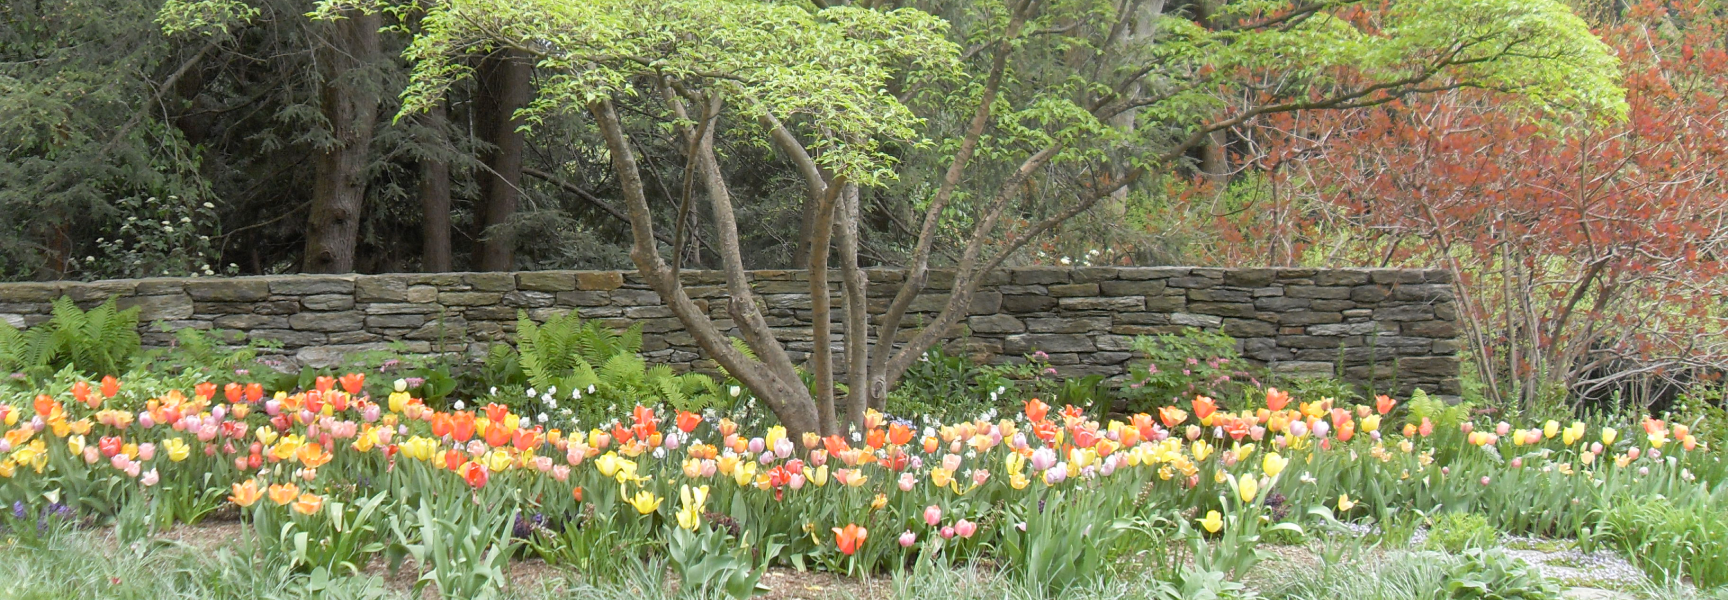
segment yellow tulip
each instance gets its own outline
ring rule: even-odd
[[[1288,460],[1282,457],[1276,452],[1271,452],[1264,457],[1262,463],[1262,467],[1265,474],[1269,477],[1276,477],[1284,470],[1288,463]]]
[[[180,462],[186,460],[190,455],[190,447],[185,441],[177,437],[175,438],[169,438],[163,441],[162,448],[171,461],[176,462]]]
[[[1337,504],[1338,510],[1342,513],[1351,511],[1357,503],[1353,501],[1345,494],[1341,494],[1338,499]]]
[[[620,469],[620,463],[623,459],[619,458],[615,452],[609,452],[595,460],[595,465],[602,476],[610,478],[614,476]]]
[[[945,469],[940,467],[933,467],[930,473],[930,478],[933,484],[937,487],[947,487],[952,481],[952,473]]]
[[[434,440],[414,435],[400,446],[400,450],[404,455],[417,460],[426,461],[432,459],[437,451],[438,444]]]
[[[657,510],[663,501],[663,499],[658,497],[651,492],[646,490],[642,490],[633,497],[629,498],[628,503],[633,507],[641,514],[645,515]]]
[[[1016,490],[1023,490],[1029,485],[1030,481],[1027,476],[1019,472],[1010,473],[1009,481],[1012,488]]]
[[[1223,524],[1222,515],[1216,510],[1210,510],[1203,519],[1199,520],[1199,524],[1209,533],[1216,533],[1223,528]]]
[[[272,427],[261,427],[255,430],[255,435],[259,442],[267,446],[271,445],[277,440],[278,436],[277,432]]]
[[[67,438],[67,447],[70,454],[75,456],[81,454],[86,444],[86,438],[82,435],[74,435]]]
[[[1617,438],[1618,434],[1616,429],[1609,427],[1604,427],[1601,432],[1601,437],[1602,443],[1606,446],[1611,446]]]
[[[1196,462],[1205,460],[1213,451],[1213,447],[1203,440],[1195,440],[1190,448]]]
[[[1258,494],[1259,487],[1256,479],[1250,476],[1243,476],[1238,483],[1238,494],[1243,503],[1253,503]]]
[[[812,471],[806,468],[806,478],[812,483],[819,487],[825,486],[829,479],[829,471],[827,465],[822,465],[817,467]]]
[[[1381,426],[1381,416],[1377,414],[1373,414],[1366,417],[1361,420],[1360,431],[1367,433],[1375,431]]]
[[[1554,420],[1549,420],[1544,423],[1543,432],[1544,438],[1550,439],[1559,434],[1559,424]]]
[[[1023,471],[1025,461],[1025,457],[1018,453],[1010,452],[1006,455],[1005,462],[1006,470],[1010,473],[1019,473]]]
[[[10,478],[14,476],[15,470],[14,458],[7,458],[0,461],[0,478]]]
[[[736,484],[741,487],[749,485],[754,479],[757,473],[757,464],[754,462],[743,462],[739,467],[734,470],[734,479]]]
[[[495,449],[484,456],[483,464],[493,473],[503,472],[513,465],[514,461],[508,452],[502,449]]]

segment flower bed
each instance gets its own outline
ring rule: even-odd
[[[1591,540],[1613,538],[1599,509],[1629,498],[1665,498],[1677,503],[1720,500],[1724,467],[1688,426],[1649,419],[1628,425],[1481,422],[1420,394],[1402,404],[1382,395],[1371,405],[1346,406],[1330,399],[1298,399],[1272,388],[1256,405],[1229,413],[1209,397],[1115,420],[1033,399],[1014,417],[920,427],[871,412],[860,432],[792,437],[777,425],[751,431],[726,418],[643,407],[585,431],[560,431],[494,403],[471,411],[429,408],[401,385],[382,399],[366,394],[363,374],[319,378],[312,390],[266,395],[259,384],[136,390],[111,377],[95,383],[63,377],[25,405],[0,404],[7,431],[0,445],[0,499],[12,506],[5,524],[23,542],[47,522],[74,515],[157,529],[237,508],[257,553],[297,571],[354,571],[374,555],[412,556],[445,596],[468,597],[499,588],[512,557],[531,555],[600,575],[647,555],[665,557],[686,584],[749,596],[767,565],[786,565],[860,575],[892,571],[923,561],[951,564],[988,560],[1018,580],[1052,592],[1089,583],[1124,560],[1142,560],[1174,581],[1237,580],[1263,556],[1261,537],[1323,530],[1349,522],[1390,528],[1414,515],[1456,510],[1483,514],[1501,531]]]

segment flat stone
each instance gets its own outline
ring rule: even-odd
[[[1220,326],[1224,320],[1221,316],[1187,313],[1175,313],[1170,316],[1170,322],[1174,325],[1190,327],[1198,327],[1207,328]]]
[[[1003,342],[1003,351],[1012,354],[1024,354],[1042,350],[1047,353],[1070,352],[1092,352],[1096,350],[1096,346],[1090,338],[1084,335],[1072,334],[1019,334],[1006,337]]]
[[[503,294],[502,303],[506,306],[512,307],[535,308],[550,307],[556,303],[556,294],[542,291],[514,291]]]
[[[1318,312],[1304,311],[1285,312],[1279,315],[1279,323],[1283,325],[1308,325],[1343,322],[1343,315],[1338,312]]]
[[[1051,285],[1047,288],[1051,296],[1060,298],[1097,296],[1101,290],[1097,283],[1076,283],[1074,284],[1061,284]]]
[[[305,312],[297,313],[289,317],[289,324],[294,330],[328,332],[360,330],[364,324],[364,315],[356,311],[344,311],[340,312],[317,313]]]
[[[1034,333],[1084,333],[1092,331],[1105,331],[1110,328],[1112,319],[1107,316],[1094,317],[1038,318],[1030,318],[1026,320],[1026,331]]]
[[[623,284],[623,273],[604,271],[580,271],[574,273],[576,280],[576,289],[582,291],[602,291],[619,289]]]
[[[1268,285],[1275,279],[1276,273],[1273,269],[1265,268],[1243,268],[1229,270],[1224,273],[1223,278],[1224,285],[1240,287],[1259,287]]]
[[[1409,336],[1418,336],[1428,338],[1455,338],[1458,334],[1458,328],[1455,322],[1449,321],[1433,320],[1429,321],[1405,322],[1400,327],[1400,333]]]
[[[266,315],[246,314],[233,314],[216,318],[211,322],[215,327],[224,329],[249,330],[269,328],[270,329],[285,329],[290,327],[287,317]]]
[[[407,288],[405,301],[412,303],[431,303],[436,301],[439,291],[438,287],[426,285],[415,285]]]
[[[1451,286],[1444,284],[1403,284],[1392,288],[1392,295],[1395,300],[1411,302],[1451,301],[1453,297]]]
[[[281,343],[285,348],[294,348],[324,344],[328,337],[323,333],[318,332],[271,329],[255,329],[246,332],[249,339],[263,341],[273,341]]]
[[[441,319],[435,319],[431,320],[407,335],[405,339],[418,340],[461,340],[466,335],[467,323],[463,317],[455,316]]]
[[[987,315],[999,313],[1002,307],[1002,294],[992,291],[980,291],[973,294],[968,310],[968,315]]]
[[[212,301],[235,302],[264,300],[270,296],[269,282],[259,279],[202,278],[197,280],[189,281],[185,286],[186,292],[196,301]]]
[[[24,302],[49,302],[63,295],[63,285],[59,282],[21,282],[0,284],[0,300],[17,303]]]
[[[1026,326],[1020,320],[1008,315],[997,314],[993,315],[976,316],[968,318],[967,325],[974,333],[992,333],[996,334],[1009,333],[1020,333],[1026,331]]]
[[[319,294],[303,297],[301,302],[305,309],[319,311],[333,311],[350,309],[356,304],[353,295],[333,294]]]
[[[401,302],[408,301],[408,278],[404,276],[375,275],[358,277],[355,282],[354,299],[358,302]]]
[[[1146,309],[1144,298],[1139,296],[1126,296],[1124,297],[1089,297],[1063,298],[1059,299],[1059,305],[1062,310],[1069,311],[1140,311]]]
[[[1372,322],[1361,322],[1359,323],[1342,323],[1318,324],[1307,327],[1307,333],[1311,335],[1333,336],[1369,335],[1380,331],[1379,324]]]
[[[355,290],[355,276],[301,275],[270,277],[269,284],[271,293],[281,295],[345,294],[353,294]]]
[[[1317,272],[1313,277],[1315,284],[1321,286],[1355,286],[1370,283],[1370,273],[1364,270],[1336,269]]]
[[[1324,299],[1340,300],[1349,298],[1353,289],[1349,287],[1327,287],[1291,285],[1284,288],[1286,296],[1297,298]]]
[[[417,328],[426,323],[426,317],[421,314],[386,314],[365,317],[364,324],[367,329],[386,328]]]
[[[408,314],[419,314],[436,313],[444,308],[438,305],[427,303],[422,304],[410,303],[374,303],[364,306],[364,312],[369,315]]]
[[[1331,362],[1311,361],[1281,361],[1271,365],[1271,372],[1289,376],[1331,376],[1335,371],[1335,367]]]
[[[127,297],[118,299],[117,306],[122,309],[135,307],[139,308],[139,319],[142,324],[159,320],[190,319],[194,313],[194,305],[191,296],[183,293],[165,295],[151,295]]]
[[[1247,290],[1213,289],[1192,289],[1187,292],[1188,300],[1195,302],[1228,302],[1233,303],[1252,302],[1253,298]]]
[[[505,292],[514,290],[516,278],[513,273],[493,272],[485,272],[483,273],[468,273],[463,276],[463,281],[475,291],[492,292]]]
[[[1373,318],[1380,321],[1427,321],[1435,318],[1433,306],[1416,304],[1380,308],[1375,310]]]
[[[449,306],[480,306],[497,304],[502,298],[502,293],[496,292],[439,292],[437,303]]]
[[[1016,285],[1057,284],[1068,283],[1070,279],[1070,272],[1068,268],[1054,267],[1024,267],[1011,270],[1011,281]]]
[[[1191,302],[1187,306],[1187,310],[1195,313],[1230,317],[1251,318],[1255,316],[1257,312],[1254,304],[1245,302],[1237,303],[1209,302]]]
[[[1163,293],[1167,286],[1166,282],[1160,279],[1152,280],[1115,280],[1099,282],[1100,291],[1104,296],[1159,295]]]
[[[576,291],[576,278],[575,273],[567,271],[541,271],[539,272],[525,272],[516,274],[516,287],[520,290],[548,292]]]
[[[1448,377],[1454,377],[1458,375],[1459,363],[1457,358],[1448,356],[1438,357],[1406,357],[1399,360],[1398,365],[1401,372],[1413,375],[1428,375]]]
[[[1250,319],[1243,319],[1229,318],[1224,320],[1222,328],[1224,333],[1238,338],[1257,337],[1268,337],[1276,334],[1276,328],[1273,324],[1262,321]]]
[[[187,279],[163,277],[149,278],[137,280],[136,294],[141,295],[163,295],[183,293]]]

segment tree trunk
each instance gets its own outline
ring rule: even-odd
[[[369,65],[379,54],[379,15],[347,10],[340,19],[322,26],[327,39],[317,50],[321,79],[320,100],[322,113],[329,125],[332,141],[329,146],[319,149],[314,158],[316,173],[309,219],[303,271],[315,273],[341,273],[353,271],[361,214],[367,182],[365,174],[378,104],[374,82],[364,80]]]
[[[419,192],[423,215],[423,247],[422,272],[447,272],[453,270],[451,240],[451,186],[448,162],[439,156],[428,156],[421,159]],[[438,103],[419,118],[428,133],[423,143],[441,154],[449,147],[446,133],[447,117],[443,103]]]
[[[515,239],[501,227],[515,214],[520,196],[520,182],[524,162],[525,138],[519,127],[524,123],[515,116],[516,111],[526,106],[530,100],[532,64],[523,51],[501,50],[481,59],[477,75],[480,89],[474,102],[479,138],[495,147],[484,158],[485,169],[480,174],[481,193],[480,224],[482,231],[481,242],[475,246],[474,269],[481,271],[507,271],[514,267]]]

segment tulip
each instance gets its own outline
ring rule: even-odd
[[[1259,487],[1257,480],[1250,476],[1243,476],[1238,483],[1238,495],[1242,502],[1246,503],[1250,503],[1254,502],[1258,495]]]
[[[906,529],[898,538],[898,544],[904,548],[909,548],[916,544],[917,538],[916,534]]]
[[[842,528],[833,528],[836,538],[837,547],[844,555],[852,556],[867,538],[868,530],[855,524],[849,524]]]
[[[159,482],[160,478],[157,470],[153,468],[149,471],[144,473],[141,478],[141,483],[146,487],[150,487]]]
[[[1198,521],[1202,528],[1209,533],[1216,533],[1223,528],[1222,516],[1218,510],[1209,510],[1206,514],[1204,518]]]
[[[942,510],[939,506],[931,505],[924,509],[923,516],[927,525],[934,527],[940,522],[942,514]]]
[[[294,500],[300,493],[298,486],[292,483],[286,483],[284,484],[271,484],[268,488],[268,496],[270,500],[278,505],[286,505]]]
[[[641,514],[645,515],[656,511],[663,502],[664,499],[659,497],[647,490],[643,490],[638,492],[635,496],[628,499],[628,503]]]
[[[955,523],[953,527],[955,534],[962,538],[969,539],[974,535],[977,529],[977,525],[965,519],[961,519]]]
[[[1337,503],[1337,507],[1340,513],[1346,513],[1355,507],[1357,503],[1353,501],[1345,494],[1341,494],[1338,499]]]
[[[324,502],[324,498],[315,494],[307,493],[299,496],[293,504],[291,508],[295,511],[303,515],[312,515],[320,510]]]
[[[258,486],[256,479],[250,479],[243,483],[237,482],[231,485],[233,492],[229,498],[230,501],[243,508],[250,507],[262,498],[262,493]]]
[[[1271,452],[1264,457],[1262,463],[1263,472],[1269,477],[1276,477],[1284,470],[1289,461],[1275,452]]]

